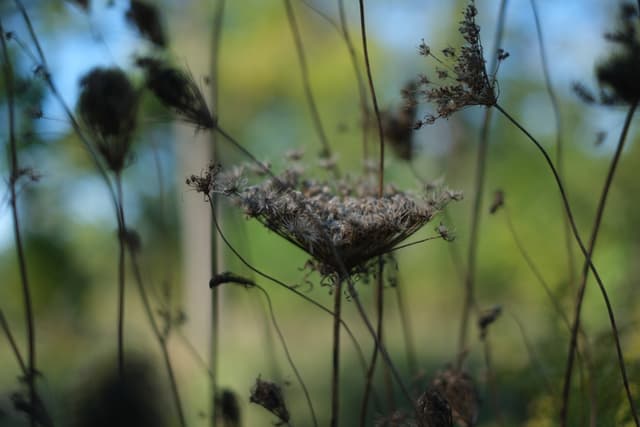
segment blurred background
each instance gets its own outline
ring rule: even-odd
[[[15,36],[7,43],[16,74],[19,163],[40,173],[40,181],[19,187],[19,211],[34,302],[39,383],[43,398],[57,425],[70,425],[89,383],[114,367],[116,358],[117,227],[106,189],[73,131],[63,108],[39,77],[36,49],[14,2],[0,2],[1,25]],[[569,333],[553,303],[518,249],[512,228],[567,317],[573,318],[573,295],[582,261],[575,244],[573,271],[567,249],[561,200],[547,165],[530,142],[498,113],[491,118],[485,186],[479,232],[475,298],[480,308],[502,307],[502,315],[489,330],[498,412],[490,397],[483,349],[476,326],[472,326],[466,367],[476,381],[481,400],[479,425],[555,426],[553,407],[560,397]],[[212,153],[210,134],[178,121],[148,93],[143,100],[131,163],[123,173],[127,224],[141,236],[140,263],[157,315],[182,319],[173,326],[168,342],[188,425],[208,425],[211,248],[210,208],[202,196],[185,185],[185,177],[203,172]],[[449,205],[446,215],[427,225],[413,240],[433,235],[441,220],[456,234],[455,242],[432,241],[398,251],[392,271],[406,303],[400,311],[397,288],[386,288],[385,338],[390,354],[412,391],[419,394],[437,371],[455,360],[463,300],[463,285],[474,194],[477,148],[485,107],[473,107],[412,133],[410,160],[387,149],[384,180],[406,191],[420,191],[424,181],[443,180],[450,188],[463,191],[466,199]],[[284,1],[246,0],[226,3],[221,28],[216,116],[221,127],[277,172],[288,166],[283,153],[301,148],[309,176],[329,178],[317,161],[321,146],[310,115]],[[624,121],[626,108],[586,105],[571,91],[574,81],[595,89],[594,67],[611,49],[601,35],[615,26],[618,2],[537,0],[552,86],[559,100],[566,186],[582,236],[590,232],[599,194]],[[134,58],[158,51],[125,17],[130,2],[121,0],[63,1],[24,1],[61,97],[74,110],[79,92],[79,79],[95,66],[123,68],[138,85],[143,80]],[[231,285],[221,291],[219,385],[237,393],[244,426],[269,425],[275,418],[249,400],[249,392],[257,376],[282,384],[294,426],[311,425],[303,396],[271,326],[263,294]],[[436,52],[463,43],[457,30],[466,1],[368,0],[366,6],[371,66],[380,106],[389,113],[402,109],[401,88],[422,73],[433,74],[437,62],[417,54],[422,39]],[[362,170],[362,114],[353,66],[339,26],[338,1],[292,0],[319,114],[342,173],[358,176]],[[639,226],[637,129],[633,126],[610,196],[594,258],[615,308],[633,385],[640,379],[640,336],[637,330]],[[558,129],[545,82],[531,1],[507,2],[502,48],[510,54],[498,71],[499,102],[555,156]],[[286,290],[258,278],[222,245],[216,255],[223,268],[255,279],[272,297],[276,317],[309,390],[322,425],[329,423],[332,318]],[[318,276],[303,271],[308,256],[244,216],[237,208],[221,202],[220,219],[233,246],[255,266],[328,306],[333,298]],[[212,91],[211,57],[216,1],[154,1],[167,34],[166,54],[175,66],[187,70],[208,97]],[[584,328],[592,345],[599,426],[630,423],[602,297],[590,281],[584,307]],[[125,338],[128,357],[145,361],[166,425],[177,425],[166,376],[160,351],[128,271]],[[0,306],[21,350],[26,353],[25,322],[7,184],[3,186],[0,209]],[[4,336],[0,340],[0,425],[26,425],[25,417],[13,409],[12,394],[25,388],[13,353]],[[363,380],[352,345],[343,337],[343,426],[357,423]],[[500,0],[478,0],[478,21],[486,54],[493,48]],[[373,344],[352,302],[345,302],[345,316],[368,356]],[[363,71],[357,1],[344,4],[348,26]],[[0,137],[5,148],[8,144],[6,86],[0,85]],[[248,160],[219,139],[219,162],[229,166]],[[572,425],[580,425],[587,406],[577,380]],[[373,317],[373,282],[356,285]],[[504,190],[506,209],[488,215],[495,190]],[[378,369],[375,388],[384,397],[383,368]],[[368,130],[371,154],[378,155],[374,128]],[[9,180],[8,154],[0,164],[4,184]],[[419,103],[417,118],[434,111],[435,106]],[[401,408],[403,399],[396,388],[395,401]]]

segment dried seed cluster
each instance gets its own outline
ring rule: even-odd
[[[139,95],[127,77],[122,70],[115,68],[94,68],[80,80],[81,91],[78,103],[78,112],[84,124],[90,132],[98,150],[110,169],[114,171],[120,171],[125,165],[135,129]]]
[[[324,276],[343,277],[365,271],[369,261],[378,256],[387,253],[395,246],[413,234],[429,221],[451,200],[459,200],[462,194],[442,189],[431,189],[421,197],[415,197],[391,187],[387,188],[383,197],[378,198],[372,185],[367,182],[354,182],[344,179],[332,184],[302,178],[300,169],[288,169],[282,175],[268,179],[257,185],[247,186],[241,169],[236,169],[228,173],[221,173],[219,166],[212,165],[200,176],[193,175],[187,179],[187,184],[209,198],[215,192],[232,198],[241,206],[248,217],[257,219],[266,227],[286,239],[311,255],[314,262],[309,264]]]
[[[479,105],[492,106],[498,101],[495,89],[495,72],[489,75],[486,69],[482,46],[480,40],[480,28],[475,21],[477,10],[472,0],[465,9],[459,31],[466,43],[459,50],[449,47],[442,50],[443,58],[433,53],[430,47],[423,41],[419,47],[419,53],[424,56],[430,56],[440,64],[436,69],[436,83],[425,75],[420,76],[418,81],[419,85],[418,94],[428,102],[434,103],[437,108],[435,114],[429,114],[415,124],[416,129],[426,124],[432,124],[439,118],[447,118],[452,114],[466,107]],[[509,54],[501,50],[497,54],[498,60],[505,60]]]
[[[281,389],[278,385],[272,382],[262,380],[259,376],[251,391],[250,400],[251,403],[255,403],[263,407],[276,416],[281,422],[275,425],[281,425],[289,422],[290,416],[283,397]]]

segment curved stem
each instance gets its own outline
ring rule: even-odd
[[[339,381],[340,377],[339,373],[340,363],[340,330],[341,310],[342,294],[341,279],[336,279],[333,290],[334,294],[334,306],[333,310],[334,314],[333,331],[332,364],[331,409],[330,427],[336,427],[339,425],[339,391],[340,385]]]
[[[561,425],[566,425],[568,414],[570,387],[572,370],[576,347],[578,329],[580,325],[581,310],[584,297],[591,259],[593,255],[609,192],[625,143],[634,113],[638,105],[638,100],[628,110],[616,150],[608,171],[598,206],[590,238],[589,247],[583,267],[576,305],[576,311],[573,325],[568,359],[565,374],[561,412]],[[640,426],[637,412],[626,374],[625,364],[615,320],[609,299],[605,289],[598,281],[606,304],[610,320],[623,382],[633,418],[636,426]]]
[[[575,238],[585,258],[584,270],[589,269],[591,270],[597,282],[605,303],[616,347],[620,371],[636,425],[639,425],[629,386],[624,360],[619,339],[619,335],[612,307],[605,287],[596,268],[591,259],[591,251],[587,250],[579,234],[562,181],[551,159],[546,151],[537,140],[498,104],[494,106],[515,126],[525,134],[541,153],[551,170],[562,197],[565,209]],[[586,286],[581,286],[579,292],[575,320],[572,326],[572,336],[563,391],[563,403],[561,411],[561,425],[566,426],[569,392],[571,375],[577,342],[577,332],[579,325],[582,297]],[[611,167],[598,210],[604,209],[604,203],[615,169]],[[636,104],[629,111],[620,141],[624,141]]]
[[[556,161],[559,175],[564,181],[564,153],[563,124],[557,97],[551,81],[550,72],[543,36],[536,0],[530,0],[533,13],[541,60],[546,89],[550,100],[555,120],[556,130]],[[563,219],[565,239],[565,244],[567,252],[568,268],[568,283],[573,285],[575,270],[575,257],[573,247],[573,240],[567,216],[563,214]]]
[[[288,23],[292,33],[294,41],[299,64],[302,77],[304,90],[313,123],[321,143],[322,147],[321,157],[329,158],[333,155],[322,123],[310,83],[309,72],[301,36],[296,19],[291,0],[283,0],[284,2],[287,15]],[[336,167],[333,171],[337,176],[338,172]]]
[[[16,183],[20,176],[17,152],[17,143],[15,135],[14,86],[13,71],[8,50],[6,45],[4,29],[0,21],[0,39],[2,47],[4,84],[7,97],[9,140],[10,166],[10,176],[9,180],[10,200],[15,243],[24,305],[28,347],[27,353],[28,361],[28,369],[25,373],[29,391],[29,401],[32,408],[36,407],[37,396],[35,376],[37,371],[36,362],[35,332],[34,319],[31,291],[27,270],[26,261],[19,221],[16,187]],[[35,427],[36,423],[35,413],[29,411],[29,421],[31,426]]]
[[[124,218],[122,186],[121,176],[118,172],[115,177],[118,203],[118,233],[119,251],[117,272],[118,278],[118,293],[117,316],[117,345],[118,369],[120,380],[124,380],[124,322],[125,300],[125,265],[126,227]]]
[[[366,24],[364,4],[364,0],[359,0],[359,5],[361,29],[361,34],[364,56],[369,87],[372,99],[377,123],[379,142],[379,169],[378,192],[379,197],[383,197],[384,185],[384,136],[380,112],[376,95],[372,74],[368,50],[366,30]]]

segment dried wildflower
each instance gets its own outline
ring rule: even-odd
[[[138,93],[122,70],[115,68],[94,68],[80,80],[81,90],[77,108],[82,121],[92,134],[98,150],[111,170],[120,171],[124,166],[129,153],[133,133],[135,129],[138,103]]]
[[[478,321],[478,326],[480,330],[480,335],[483,340],[486,335],[488,328],[491,324],[495,322],[502,312],[502,306],[496,306],[481,312]]]
[[[201,176],[191,176],[186,183],[209,198],[214,192],[233,198],[243,209],[247,217],[257,219],[266,227],[305,251],[317,261],[316,266],[322,275],[342,278],[366,270],[371,260],[388,252],[427,223],[450,201],[456,198],[457,194],[441,189],[433,189],[417,199],[388,185],[382,198],[374,196],[376,188],[367,181],[353,182],[346,179],[331,183],[302,179],[299,169],[291,169],[258,185],[250,186],[231,193],[229,181],[215,166],[210,166],[208,172]]]
[[[223,389],[220,393],[216,400],[217,405],[220,411],[224,427],[239,427],[241,424],[241,415],[237,395],[232,391],[228,389]]]
[[[419,424],[426,427],[453,427],[453,421],[451,408],[445,397],[435,388],[430,388],[419,397],[417,403],[418,412],[420,417]]]
[[[146,85],[164,105],[174,110],[177,115],[187,122],[193,124],[202,129],[211,129],[215,127],[215,120],[210,112],[203,95],[200,89],[190,74],[172,67],[160,60],[147,57],[137,59],[137,64],[146,71]]]
[[[395,111],[386,111],[382,112],[382,125],[385,137],[384,141],[389,144],[397,156],[403,160],[411,160],[413,154],[412,139],[417,110],[416,90],[417,86],[416,82],[410,80],[402,90],[402,95],[406,104]]]
[[[430,114],[417,123],[416,127],[433,123],[439,118],[446,118],[455,112],[469,106],[481,105],[492,106],[496,104],[497,100],[495,89],[495,71],[490,76],[486,70],[482,47],[479,36],[480,28],[475,21],[477,11],[473,0],[467,6],[463,14],[464,18],[460,23],[459,31],[465,41],[464,45],[457,50],[450,47],[443,50],[444,60],[434,55],[424,41],[420,44],[419,51],[421,55],[434,57],[445,68],[437,67],[436,74],[443,84],[434,86],[428,78],[420,78],[421,93],[427,102],[436,104],[436,114]],[[501,50],[497,54],[497,60],[505,60],[509,54]]]
[[[504,204],[504,191],[500,190],[496,190],[494,194],[494,198],[489,210],[490,214],[495,214]]]
[[[438,373],[432,381],[431,385],[432,389],[440,393],[446,400],[450,406],[453,419],[459,426],[468,427],[474,426],[478,418],[479,406],[479,397],[472,377],[464,371],[449,368]]]
[[[259,377],[258,377],[251,391],[250,400],[251,403],[255,403],[263,407],[276,416],[281,422],[276,425],[280,425],[288,423],[290,418],[289,412],[284,401],[281,389],[278,385],[272,382],[264,381]]]
[[[613,44],[615,48],[609,57],[597,65],[595,71],[600,89],[597,97],[591,90],[581,83],[574,83],[573,88],[574,92],[586,103],[598,102],[604,105],[632,104],[640,100],[640,40],[637,29],[638,21],[638,12],[634,4],[626,3],[620,6],[618,29],[605,34],[605,39]]]
[[[449,229],[445,224],[441,223],[440,223],[438,227],[436,227],[436,231],[440,236],[442,239],[448,242],[451,242],[455,240],[455,234],[451,231]]]
[[[126,15],[127,20],[135,26],[143,37],[149,39],[152,43],[161,48],[166,47],[166,39],[165,32],[163,28],[158,10],[154,5],[138,0],[131,0],[129,9],[127,10]]]

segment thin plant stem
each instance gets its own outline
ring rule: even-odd
[[[378,346],[374,345],[370,363],[368,368],[365,386],[361,403],[360,414],[360,426],[363,427],[366,425],[366,418],[369,399],[376,367],[377,357],[379,350]],[[383,285],[384,285],[382,276],[383,272],[383,263],[380,257],[378,260],[378,275],[376,279],[376,300],[377,322],[376,329],[377,341],[381,343],[383,342],[382,332],[383,324]]]
[[[126,228],[124,216],[122,185],[121,174],[117,172],[115,178],[118,203],[118,232],[119,252],[117,269],[118,279],[118,293],[117,316],[117,348],[118,370],[120,379],[123,380],[124,376],[124,327],[125,305],[125,264]]]
[[[369,118],[368,99],[362,74],[357,58],[355,48],[349,32],[344,4],[344,0],[338,0],[338,6],[340,21],[340,27],[344,41],[347,47],[355,75],[357,84],[362,118],[362,138],[363,160],[363,165],[366,171],[367,165],[367,161],[369,157],[368,138]]]
[[[384,135],[381,117],[375,90],[369,56],[368,49],[366,27],[366,22],[364,0],[359,0],[359,6],[361,30],[361,36],[364,56],[369,88],[374,108],[378,130],[379,148],[379,163],[378,196],[383,197],[384,185]]]
[[[473,201],[471,224],[464,283],[464,300],[458,340],[458,353],[457,368],[460,369],[466,353],[470,315],[475,303],[475,282],[478,240],[483,198],[485,190],[487,155],[489,143],[488,139],[492,113],[491,108],[486,108],[480,135],[476,161],[476,172],[474,180]],[[497,61],[496,53],[502,41],[508,0],[501,0],[496,30],[495,43],[490,58],[489,70],[495,73]]]
[[[23,300],[27,333],[27,348],[28,368],[25,373],[29,391],[29,401],[32,408],[36,407],[37,398],[36,385],[36,342],[33,310],[30,284],[27,271],[26,258],[23,245],[18,212],[18,205],[16,189],[16,183],[21,175],[19,167],[15,132],[14,87],[13,70],[5,38],[4,28],[0,21],[0,38],[4,60],[3,65],[4,84],[7,97],[10,163],[10,176],[9,180],[10,200],[17,257]],[[33,427],[37,424],[34,412],[29,410],[29,423]]]
[[[165,366],[169,380],[172,396],[181,427],[186,427],[186,420],[183,409],[176,379],[169,353],[167,345],[168,333],[163,334],[154,316],[150,301],[145,288],[135,249],[129,247],[129,254],[138,290],[145,312],[154,335],[160,346]]]
[[[309,75],[309,71],[301,36],[300,32],[291,0],[283,0],[285,6],[288,22],[294,41],[300,69],[302,77],[304,90],[308,106],[315,129],[322,146],[321,157],[328,158],[332,158],[332,152],[318,110],[311,86]],[[337,176],[338,174],[338,168],[332,169]]]
[[[495,374],[494,372],[491,354],[491,346],[488,337],[488,333],[482,337],[483,349],[485,362],[487,381],[495,418],[497,419],[497,424],[504,427],[505,425],[504,419],[500,405],[498,395],[495,379]]]
[[[21,372],[22,372],[24,376],[28,375],[28,369],[22,356],[15,340],[12,334],[5,316],[3,311],[4,310],[0,309],[0,325],[6,337],[20,367]]]
[[[340,325],[341,315],[342,293],[342,280],[339,278],[335,280],[333,289],[334,295],[334,303],[333,310],[334,314],[333,331],[332,362],[331,400],[331,410],[330,427],[336,427],[339,425],[339,414],[340,402],[339,398],[340,378]]]
[[[397,300],[397,303],[406,351],[407,363],[410,373],[415,375],[418,371],[418,364],[416,358],[416,351],[415,342],[413,336],[413,330],[411,321],[408,310],[408,306],[405,301],[404,289],[405,285],[399,279],[394,288]]]
[[[564,164],[564,150],[563,123],[557,96],[551,81],[550,71],[539,14],[536,0],[530,0],[533,13],[540,54],[545,85],[550,101],[555,120],[556,132],[556,161],[558,172],[561,178],[565,181]],[[575,259],[573,239],[567,216],[563,215],[564,234],[567,253],[568,271],[568,283],[573,285],[575,277]]]
[[[634,419],[638,423],[637,416],[631,395],[626,371],[626,367],[621,348],[618,331],[613,310],[606,289],[596,268],[591,259],[591,251],[587,250],[581,238],[574,219],[563,183],[550,157],[542,145],[517,121],[498,104],[494,106],[534,144],[541,153],[551,170],[563,200],[565,209],[571,225],[573,234],[585,258],[585,266],[591,270],[597,282],[605,303],[616,347],[620,371]],[[565,375],[565,384],[563,388],[563,403],[561,413],[561,426],[566,426],[570,379],[577,341],[577,331],[579,324],[579,315],[581,306],[576,306],[576,318],[572,327],[572,336],[569,353],[569,358]],[[608,187],[613,177],[613,170],[610,171],[605,188],[599,210],[604,208],[604,201],[608,192]],[[628,113],[621,137],[623,142],[630,124],[632,115]],[[579,295],[584,293],[585,286],[580,286],[578,302],[583,299]],[[630,109],[630,113],[635,112],[635,106]]]
[[[585,255],[586,260],[583,266],[580,284],[578,291],[574,321],[572,327],[571,339],[568,359],[566,367],[563,391],[561,415],[561,425],[566,425],[568,413],[571,377],[577,342],[577,336],[580,325],[581,311],[591,262],[611,185],[623,150],[632,119],[638,105],[638,100],[629,107],[621,134],[607,174],[599,202],[590,238],[588,251]],[[625,364],[615,320],[609,299],[606,290],[598,280],[607,308],[611,325],[623,382],[633,418],[636,426],[640,426],[640,422],[630,388],[626,372]]]
[[[220,290],[216,287],[211,290],[210,299],[211,308],[210,321],[210,343],[209,356],[210,386],[210,403],[209,426],[217,427],[218,368],[219,354]],[[211,42],[210,77],[210,86],[211,106],[217,119],[218,118],[219,84],[219,59],[221,46],[223,23],[226,0],[216,0],[213,19]],[[220,247],[217,234],[212,229],[210,241],[211,253],[211,271],[212,277],[219,273],[218,258]],[[219,150],[216,132],[211,132],[211,155],[214,162],[219,160]]]

